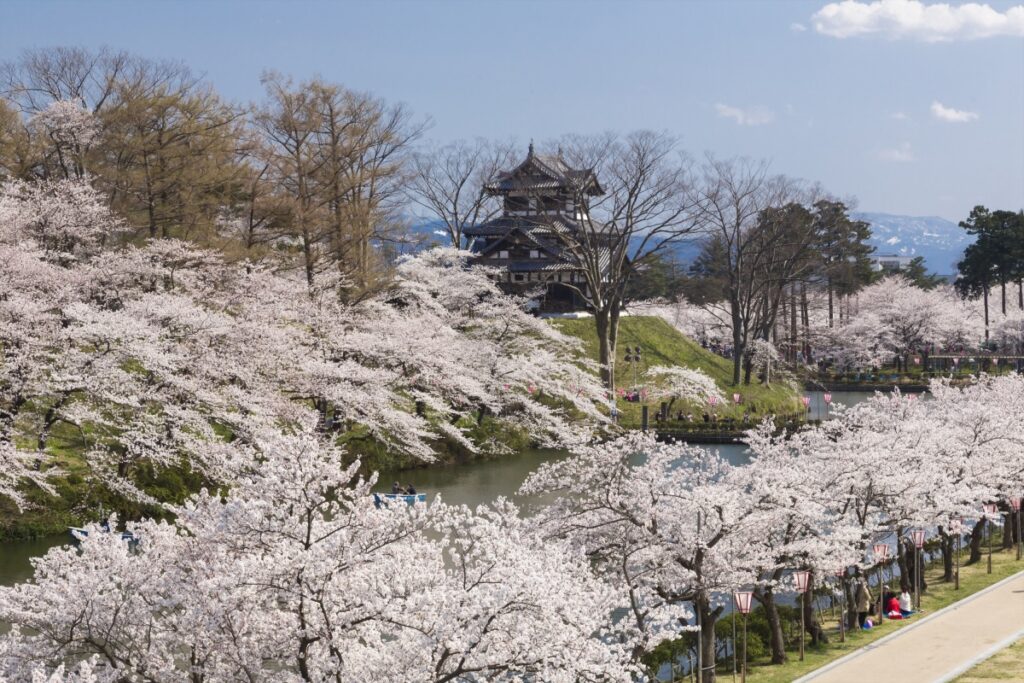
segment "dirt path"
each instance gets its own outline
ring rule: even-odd
[[[1024,572],[1020,572],[982,591],[926,617],[799,679],[794,683],[862,683],[866,681],[898,681],[902,683],[940,683],[951,680],[976,664],[1024,635]],[[1016,677],[1007,680],[1024,680],[1024,670]]]

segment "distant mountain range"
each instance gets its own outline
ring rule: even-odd
[[[865,212],[851,214],[855,219],[870,222],[872,235],[869,241],[878,255],[923,256],[928,270],[943,275],[953,275],[956,271],[956,263],[962,258],[963,250],[975,240],[954,222],[935,216],[924,217]],[[421,221],[413,224],[413,231],[428,237],[427,243],[448,244],[441,221]],[[700,252],[700,243],[695,240],[686,240],[673,245],[667,252],[677,261],[686,264],[692,262]]]
[[[956,264],[962,257],[964,250],[975,238],[951,221],[936,216],[922,217],[863,212],[853,214],[854,218],[870,223],[872,234],[870,241],[879,255],[894,254],[913,257],[924,256],[928,269],[942,275],[953,275],[956,271]]]

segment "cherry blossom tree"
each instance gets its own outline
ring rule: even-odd
[[[521,487],[524,493],[558,493],[557,500],[539,516],[553,538],[568,538],[591,558],[601,576],[615,586],[628,606],[628,614],[615,624],[617,638],[630,649],[635,660],[662,641],[679,636],[695,615],[701,636],[702,682],[714,681],[714,625],[726,607],[722,594],[757,579],[751,568],[762,564],[758,557],[762,547],[750,541],[760,534],[749,522],[756,500],[738,478],[736,470],[716,454],[689,445],[657,443],[650,435],[631,434],[616,440],[576,450],[573,458],[543,465]]]
[[[566,545],[544,537],[507,502],[474,510],[440,504],[375,508],[369,493],[374,482],[356,477],[358,462],[345,467],[341,452],[309,433],[289,435],[269,431],[258,440],[257,452],[237,454],[246,465],[228,495],[206,490],[176,510],[175,523],[145,521],[129,526],[140,540],[136,549],[95,527],[78,549],[58,547],[36,562],[36,581],[0,590],[0,616],[13,627],[0,652],[0,671],[7,675],[96,656],[99,680],[201,681],[318,680],[475,681],[528,678],[555,681],[623,680],[629,677],[618,647],[600,636],[614,606],[611,593],[591,572],[584,558]]]

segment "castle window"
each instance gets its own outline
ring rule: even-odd
[[[500,250],[498,253],[498,258],[504,259],[508,259],[509,257],[509,252],[506,250]]]
[[[540,258],[540,254],[539,250],[530,250],[529,255],[530,259],[536,259]]]
[[[515,281],[520,282],[522,282],[524,277],[522,273],[518,273],[514,275],[514,277]]]

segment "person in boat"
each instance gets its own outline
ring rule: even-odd
[[[408,484],[406,489],[405,490],[405,494],[410,495],[416,495],[417,493],[416,489],[415,488],[412,484]]]
[[[401,486],[398,481],[395,481],[392,486],[391,494],[400,495],[405,493],[405,490]]]

